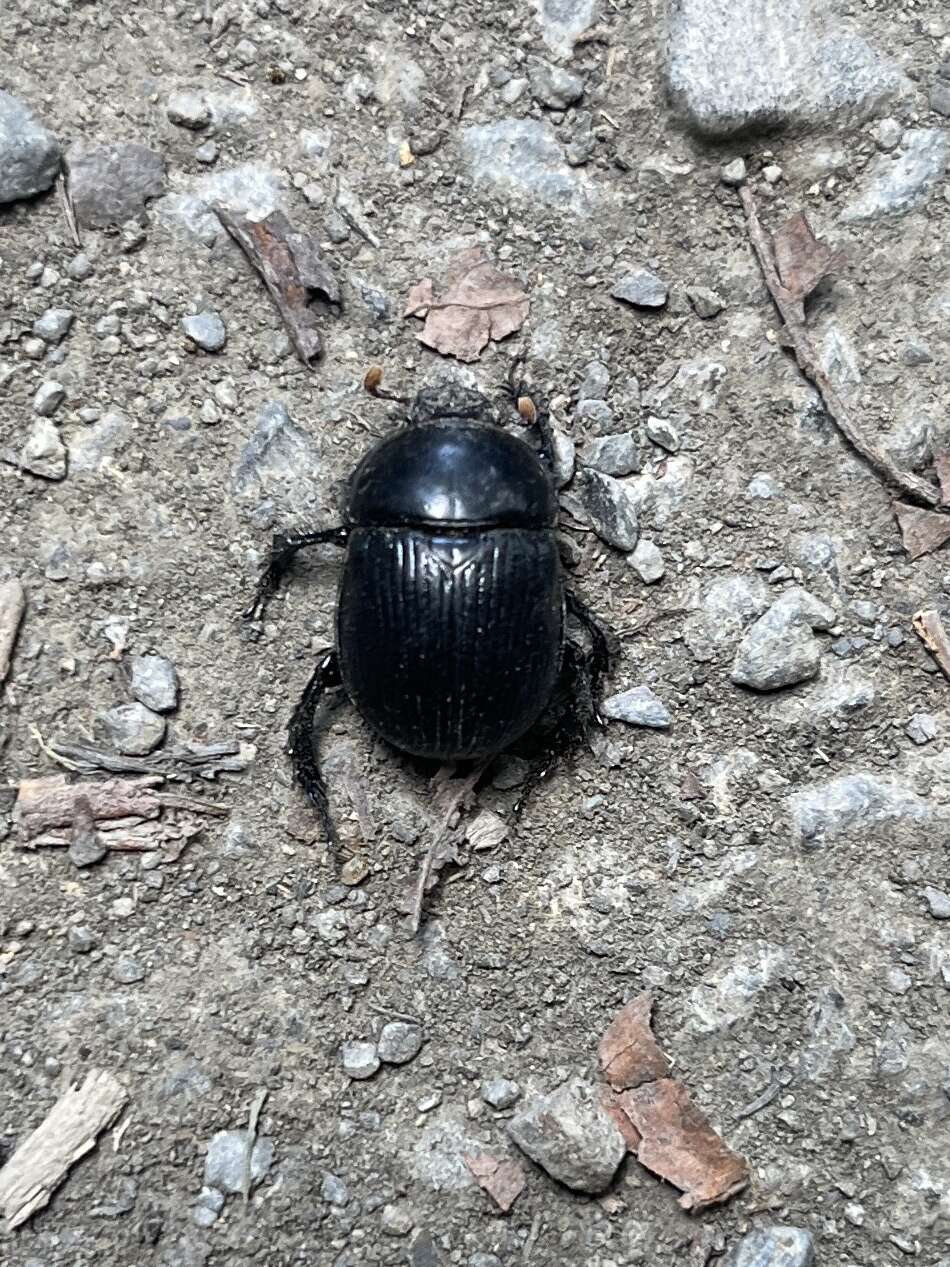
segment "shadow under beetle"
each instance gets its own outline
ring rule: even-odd
[[[444,762],[486,758],[504,752],[528,758],[531,767],[515,811],[556,760],[570,751],[596,719],[599,684],[611,661],[604,628],[566,586],[556,538],[558,504],[553,475],[553,440],[546,412],[508,385],[521,413],[540,431],[540,453],[501,428],[489,399],[452,381],[421,390],[408,407],[408,425],[373,446],[351,476],[342,527],[275,537],[269,562],[245,617],[259,619],[301,548],[330,543],[345,547],[336,618],[336,649],[323,654],[290,720],[289,747],[295,777],[315,807],[333,850],[338,841],[319,764],[315,717],[325,693],[342,688],[365,721],[389,743],[407,753]],[[567,636],[568,613],[587,630],[589,650]]]

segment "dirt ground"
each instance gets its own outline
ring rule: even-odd
[[[66,388],[54,420],[71,462],[58,482],[0,463],[0,578],[20,577],[29,603],[0,709],[4,839],[0,845],[0,1164],[86,1069],[112,1069],[129,1092],[128,1125],[77,1165],[44,1211],[0,1241],[4,1265],[307,1263],[325,1265],[702,1264],[760,1222],[808,1228],[824,1267],[937,1264],[950,1256],[950,925],[935,917],[950,877],[950,689],[910,627],[920,607],[950,607],[946,554],[907,561],[882,482],[849,452],[784,349],[723,164],[743,155],[770,227],[800,208],[847,260],[813,305],[810,327],[869,434],[920,471],[947,439],[950,185],[902,217],[845,218],[879,153],[872,123],[825,134],[702,146],[675,125],[661,84],[661,5],[610,1],[565,65],[584,81],[583,101],[556,112],[510,87],[547,48],[536,5],[340,0],[110,4],[13,0],[0,16],[4,82],[65,144],[136,139],[164,156],[169,190],[134,229],[82,231],[83,278],[56,193],[0,207],[0,447],[21,451],[44,380]],[[649,684],[673,714],[667,730],[614,724],[541,786],[504,842],[478,852],[432,895],[421,935],[412,937],[400,906],[426,844],[429,778],[340,708],[326,741],[328,776],[355,885],[334,877],[316,822],[288,776],[285,724],[319,650],[332,642],[337,556],[318,550],[254,636],[239,620],[275,527],[337,523],[346,473],[399,410],[360,391],[369,364],[407,394],[448,372],[494,393],[519,353],[579,447],[602,431],[631,430],[641,438],[640,533],[662,550],[666,574],[645,585],[628,559],[567,514],[575,587],[621,640],[609,692]],[[678,1209],[676,1192],[628,1158],[605,1199],[568,1191],[526,1160],[527,1191],[500,1217],[460,1162],[463,1152],[518,1154],[480,1087],[506,1077],[529,1096],[595,1067],[596,1042],[620,1004],[647,986],[656,991],[656,1030],[680,1077],[754,1175],[744,1194],[695,1218]],[[124,657],[150,652],[173,661],[182,686],[168,741],[252,743],[248,769],[175,789],[226,806],[226,815],[165,811],[198,831],[176,862],[117,853],[79,870],[62,849],[27,850],[9,819],[19,780],[56,772],[39,739],[100,740],[99,714],[130,699]],[[317,235],[344,289],[341,315],[325,318],[325,356],[311,372],[300,364],[258,279],[226,235],[195,237],[181,211],[199,181],[251,163],[298,227]],[[531,296],[525,329],[464,368],[418,343],[419,321],[401,319],[409,287],[477,243]],[[816,679],[764,695],[729,680],[742,625],[795,583],[835,609]],[[941,2],[864,2],[841,12],[911,77],[892,115],[904,126],[939,127],[925,89],[950,50],[950,25]],[[528,162],[502,187],[470,164],[471,129],[509,118],[543,120],[566,147],[590,134],[589,154],[551,195]],[[230,1194],[216,1221],[202,1192],[211,1137],[243,1126],[262,1087],[261,1134],[273,1151],[249,1202]],[[422,1026],[422,1051],[361,1081],[344,1073],[340,1048],[406,1016]],[[246,450],[265,405],[279,401],[304,438],[286,454]],[[641,312],[609,294],[633,267],[650,267],[671,289],[665,309]],[[215,96],[212,127],[194,132],[167,119],[169,97],[187,87]],[[65,340],[33,360],[25,344],[35,318],[60,306],[76,314]],[[212,309],[227,326],[222,352],[194,349],[180,319]],[[509,819],[520,771],[502,761],[477,802]],[[577,406],[578,390],[592,360],[608,367],[607,411]],[[670,454],[642,434],[651,415],[675,419],[680,447]],[[701,320],[685,292],[711,288],[724,310]],[[925,713],[936,736],[918,744],[906,726]]]

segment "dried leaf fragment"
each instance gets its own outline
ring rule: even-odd
[[[946,677],[950,680],[950,640],[939,613],[934,610],[923,610],[914,614],[912,621],[913,628],[937,662]]]
[[[485,256],[480,246],[461,252],[452,262],[446,278],[446,289],[440,297],[435,297],[432,279],[425,278],[410,289],[404,316],[423,317],[425,322],[419,341],[445,355],[453,356],[462,361],[475,361],[490,340],[498,341],[520,329],[528,315],[529,299],[518,283],[499,272]]]
[[[651,1028],[653,997],[649,992],[643,992],[625,1005],[614,1018],[600,1041],[598,1052],[604,1075],[612,1088],[620,1092],[660,1078],[667,1078],[671,1071],[670,1062],[657,1043]]]
[[[0,1172],[0,1199],[10,1232],[46,1204],[73,1164],[93,1148],[100,1133],[115,1121],[128,1099],[126,1091],[110,1072],[92,1071],[80,1087],[70,1087],[54,1105],[45,1119],[19,1146]]]
[[[511,1208],[514,1202],[524,1189],[526,1182],[524,1171],[516,1161],[502,1159],[489,1154],[464,1155],[465,1164],[477,1182],[491,1197],[502,1212],[507,1213]]]
[[[771,237],[777,267],[782,284],[793,299],[802,302],[812,293],[824,278],[840,266],[844,258],[843,253],[832,251],[830,247],[816,238],[804,212],[797,212]]]
[[[662,1078],[624,1093],[618,1098],[625,1112],[642,1138],[637,1150],[637,1158],[645,1167],[682,1190],[681,1208],[694,1212],[725,1201],[744,1189],[750,1180],[745,1160],[729,1149],[691,1099],[683,1084],[669,1078]]]
[[[895,502],[894,507],[895,515],[902,534],[902,540],[909,559],[913,560],[937,550],[950,539],[950,515],[937,511],[926,510],[903,502]]]

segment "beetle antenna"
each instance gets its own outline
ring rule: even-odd
[[[371,366],[365,373],[363,381],[363,388],[367,393],[376,398],[388,400],[403,404],[409,404],[409,398],[386,391],[381,386],[384,374],[383,368],[377,366]]]

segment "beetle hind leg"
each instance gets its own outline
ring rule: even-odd
[[[321,657],[291,717],[288,729],[288,749],[295,778],[315,809],[327,839],[331,856],[335,861],[339,854],[339,839],[330,810],[327,789],[319,765],[318,736],[315,732],[316,714],[327,693],[340,687],[342,680],[337,652],[331,651]]]
[[[272,544],[270,557],[260,577],[253,600],[243,614],[245,619],[256,620],[262,618],[270,600],[278,590],[292,563],[294,557],[300,550],[313,545],[324,544],[346,545],[349,531],[345,526],[308,533],[291,535],[275,534]]]
[[[524,420],[534,425],[538,432],[540,440],[540,457],[549,471],[554,469],[555,453],[554,438],[546,402],[536,395],[523,377],[524,361],[521,357],[512,362],[507,380],[502,389],[516,410]]]

